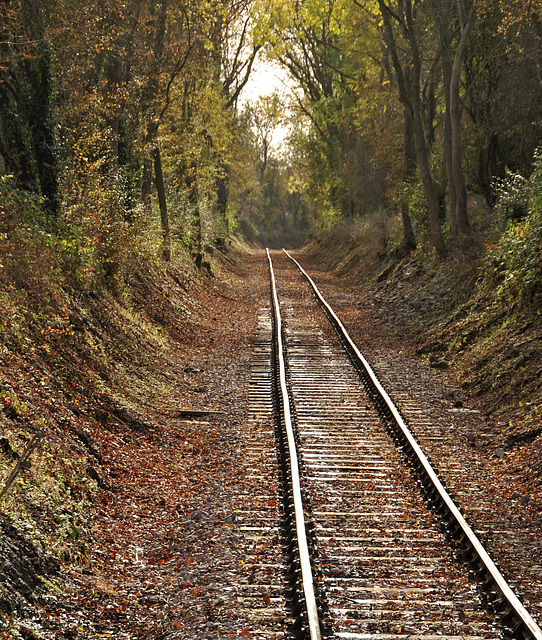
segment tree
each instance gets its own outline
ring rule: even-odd
[[[282,115],[284,108],[278,93],[275,92],[270,95],[261,97],[256,104],[248,103],[245,107],[251,118],[251,125],[255,131],[256,137],[257,148],[259,152],[260,180],[263,182],[270,154],[272,152],[273,136],[274,131],[283,121]]]
[[[249,80],[256,58],[263,45],[254,41],[250,28],[251,20],[250,10],[253,0],[231,0],[224,5],[223,18],[219,23],[220,27],[216,29],[215,45],[219,53],[217,57],[220,81],[225,101],[224,108],[228,110],[237,110],[238,98]],[[216,183],[217,202],[218,214],[226,224],[226,231],[228,231],[228,210],[230,171],[229,164],[224,158],[218,167]]]
[[[55,217],[59,211],[59,176],[57,124],[54,116],[55,86],[52,69],[51,45],[49,41],[47,3],[39,1],[30,3],[19,0],[18,2],[4,3],[0,8],[0,16],[3,26],[0,36],[0,48],[5,62],[0,69],[0,151],[7,171],[15,174],[20,185],[26,188],[39,190],[44,197],[47,211]]]
[[[407,111],[407,116],[411,119],[413,135],[417,161],[421,176],[428,212],[431,240],[434,247],[440,257],[444,257],[447,253],[440,224],[439,213],[434,184],[430,167],[428,146],[425,135],[422,111],[421,83],[422,61],[414,11],[411,0],[400,0],[396,6],[387,5],[383,0],[379,0],[378,4],[383,21],[384,29],[384,37],[392,63],[398,88],[399,99]],[[408,46],[408,58],[406,62],[401,61],[399,53],[397,28],[401,31]]]
[[[154,27],[148,30],[147,45],[152,54],[149,67],[144,76],[142,97],[144,118],[146,122],[145,147],[146,151],[143,163],[142,199],[148,209],[150,205],[150,191],[153,165],[155,170],[155,184],[157,189],[163,238],[163,257],[167,262],[171,256],[170,227],[160,149],[156,141],[159,127],[170,104],[172,86],[187,64],[193,49],[190,18],[183,4],[176,4],[168,0],[161,0],[156,9],[151,8],[149,21]],[[139,73],[144,73],[140,67]]]
[[[286,12],[281,2],[272,2],[263,7],[255,5],[258,14],[255,19],[257,36],[265,43],[266,54],[289,72],[295,86],[292,90],[295,105],[300,117],[309,119],[311,128],[311,138],[319,175],[323,199],[322,206],[337,211],[347,211],[348,207],[341,179],[341,152],[348,137],[343,118],[345,108],[353,96],[343,64],[340,42],[345,6],[343,0],[334,0],[330,2],[307,2],[295,3]]]
[[[453,62],[449,84],[449,117],[450,121],[451,163],[452,167],[449,175],[452,179],[449,189],[455,193],[455,208],[450,210],[452,225],[452,233],[459,236],[466,234],[470,228],[467,212],[466,193],[462,168],[463,159],[461,139],[461,129],[462,125],[461,116],[460,85],[461,73],[469,39],[476,17],[475,3],[473,1],[466,14],[460,0],[457,1],[460,29],[460,35]]]

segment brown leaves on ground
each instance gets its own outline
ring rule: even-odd
[[[82,334],[67,338],[64,350],[57,344],[48,351],[46,367],[37,351],[10,356],[10,393],[5,395],[3,415],[12,429],[6,447],[20,447],[13,433],[30,412],[21,402],[26,395],[51,416],[52,431],[41,454],[80,459],[79,474],[83,474],[94,498],[84,506],[84,522],[70,513],[75,504],[67,492],[63,517],[69,518],[74,537],[66,536],[67,551],[61,575],[51,579],[71,591],[68,597],[51,587],[46,588],[29,627],[38,637],[93,638],[154,638],[170,631],[178,637],[204,637],[215,629],[218,610],[223,621],[232,619],[235,603],[225,600],[222,587],[231,580],[231,571],[245,572],[235,521],[235,491],[240,481],[236,456],[248,407],[248,387],[253,334],[257,318],[257,305],[267,297],[265,262],[249,257],[242,268],[230,268],[226,278],[200,280],[164,279],[163,283],[145,282],[132,290],[131,310],[114,305],[101,311],[103,323],[87,314]],[[41,457],[20,481],[37,484],[43,467]],[[55,531],[55,513],[44,504],[43,514],[31,525],[40,528],[47,517]],[[23,496],[21,483],[12,498]],[[225,631],[237,634],[235,623]],[[72,375],[79,366],[82,375]],[[71,399],[65,396],[69,384]]]

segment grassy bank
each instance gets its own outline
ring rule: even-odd
[[[5,489],[1,506],[0,563],[3,571],[0,586],[0,634],[13,638],[32,637],[31,613],[38,598],[58,598],[66,584],[66,573],[85,574],[94,571],[89,550],[94,547],[93,519],[97,510],[107,509],[106,500],[114,500],[113,485],[123,472],[116,460],[117,447],[153,430],[153,416],[163,407],[170,407],[174,395],[190,406],[197,403],[198,393],[188,382],[179,383],[179,361],[183,362],[183,351],[202,327],[206,301],[213,297],[219,282],[207,269],[197,270],[189,253],[178,245],[169,263],[161,261],[158,233],[138,234],[138,244],[126,230],[111,231],[115,238],[105,248],[77,226],[44,217],[40,201],[13,189],[4,181],[0,227],[0,490]],[[227,257],[209,248],[206,258],[218,274],[225,263],[235,258],[231,248]],[[25,461],[24,454],[36,440],[36,446]]]

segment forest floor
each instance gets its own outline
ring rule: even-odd
[[[213,277],[200,278],[172,268],[160,282],[135,279],[120,304],[104,296],[66,303],[64,330],[27,335],[29,347],[4,345],[0,353],[0,375],[3,409],[0,413],[2,474],[5,480],[27,442],[45,425],[42,441],[4,499],[0,543],[0,638],[193,638],[259,637],[236,618],[234,603],[224,599],[223,586],[246,572],[235,516],[237,495],[246,489],[247,478],[241,474],[253,340],[259,308],[267,305],[268,290],[265,254],[257,250],[234,260],[215,260]],[[476,487],[471,496],[501,528],[518,531],[519,541],[509,559],[499,559],[526,600],[541,614],[542,598],[521,581],[525,569],[542,543],[542,457],[540,453],[540,374],[536,358],[542,333],[536,319],[528,327],[509,327],[506,339],[483,340],[484,355],[471,352],[483,332],[468,313],[454,313],[465,306],[451,300],[446,322],[437,318],[438,285],[407,268],[402,275],[391,271],[370,288],[321,270],[310,257],[303,258],[363,350],[374,357],[394,395],[423,397],[422,409],[451,432],[442,456],[455,455],[474,475],[451,478],[452,484]],[[407,373],[402,382],[392,382],[392,372],[400,365]],[[457,334],[472,336],[459,350]],[[499,363],[497,377],[488,362]],[[506,553],[495,541],[495,554]]]

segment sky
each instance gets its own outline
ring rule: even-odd
[[[283,83],[286,79],[286,75],[284,71],[269,62],[259,60],[254,68],[248,81],[243,91],[241,101],[255,101],[260,97],[264,95],[269,95],[276,90],[283,91],[284,87]]]
[[[284,70],[268,61],[259,58],[256,62],[249,79],[240,96],[240,107],[243,108],[247,102],[257,102],[258,99],[264,96],[270,95],[275,91],[283,93],[287,92],[287,75]],[[280,126],[274,131],[272,144],[274,148],[278,150],[288,133],[288,126]]]

